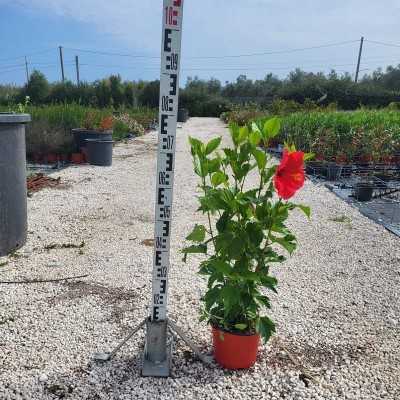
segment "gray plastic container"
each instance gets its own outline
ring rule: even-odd
[[[18,114],[0,113],[0,256],[4,256],[21,247],[26,243],[27,235],[27,196],[26,163],[25,124],[31,121],[30,114]]]
[[[87,155],[89,164],[99,166],[112,166],[113,145],[114,141],[110,140],[86,139],[87,149]]]

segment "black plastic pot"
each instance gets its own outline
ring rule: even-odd
[[[79,128],[75,129],[72,129],[72,133],[74,136],[74,138],[76,146],[76,152],[80,152],[82,148],[85,148],[87,144],[86,141],[88,139],[102,140],[106,140],[107,141],[112,140],[112,131],[104,132],[100,131]]]
[[[182,122],[183,123],[187,121],[189,117],[189,111],[186,109],[182,108],[178,110],[178,122]]]
[[[305,166],[306,168],[306,173],[309,175],[321,175],[325,176],[326,174],[326,168],[325,164],[321,161],[308,161]]]
[[[373,185],[367,182],[363,182],[365,183],[359,183],[355,185],[354,190],[354,196],[358,201],[363,202],[370,201],[372,198],[374,188]]]
[[[86,139],[87,149],[87,156],[89,164],[99,166],[111,166],[112,164],[113,145],[114,141],[110,140]]]
[[[341,177],[344,178],[348,178],[352,175],[353,169],[351,165],[344,165],[343,167],[342,165]]]
[[[327,168],[327,180],[331,181],[335,181],[339,179],[341,175],[342,170],[343,166],[335,163],[328,163]]]

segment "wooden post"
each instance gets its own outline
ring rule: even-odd
[[[62,81],[63,83],[65,80],[64,70],[63,55],[62,46],[59,46],[60,63],[61,67]]]
[[[358,82],[360,66],[362,54],[363,47],[364,37],[361,37],[360,44],[358,59],[356,72],[355,79],[355,83],[357,83]]]
[[[77,55],[75,56],[76,72],[77,84],[79,87],[80,83],[80,79],[79,64],[79,59]]]

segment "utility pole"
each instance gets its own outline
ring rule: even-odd
[[[77,55],[75,56],[76,72],[77,84],[79,87],[80,83],[80,79],[79,66],[79,59]]]
[[[27,58],[25,55],[25,65],[26,73],[27,85],[29,82],[29,74],[28,65]]]
[[[64,70],[63,55],[62,46],[59,46],[60,63],[61,67],[62,78],[62,82],[66,81],[65,80]]]
[[[364,37],[361,37],[360,44],[358,59],[356,72],[355,79],[355,83],[357,83],[358,82],[360,67],[361,60],[363,47],[364,39]]]

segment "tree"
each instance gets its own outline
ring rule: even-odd
[[[120,75],[111,75],[109,78],[111,96],[113,100],[113,105],[117,107],[118,107],[124,103],[124,89],[122,84],[121,77]]]
[[[160,94],[159,88],[160,82],[159,80],[155,80],[146,84],[145,85],[139,96],[139,101],[141,105],[154,108],[157,108],[159,103],[159,92]]]
[[[35,104],[40,104],[46,102],[50,92],[50,86],[44,74],[39,71],[34,70],[30,76],[28,83],[25,88],[26,95],[30,97],[31,102]]]

